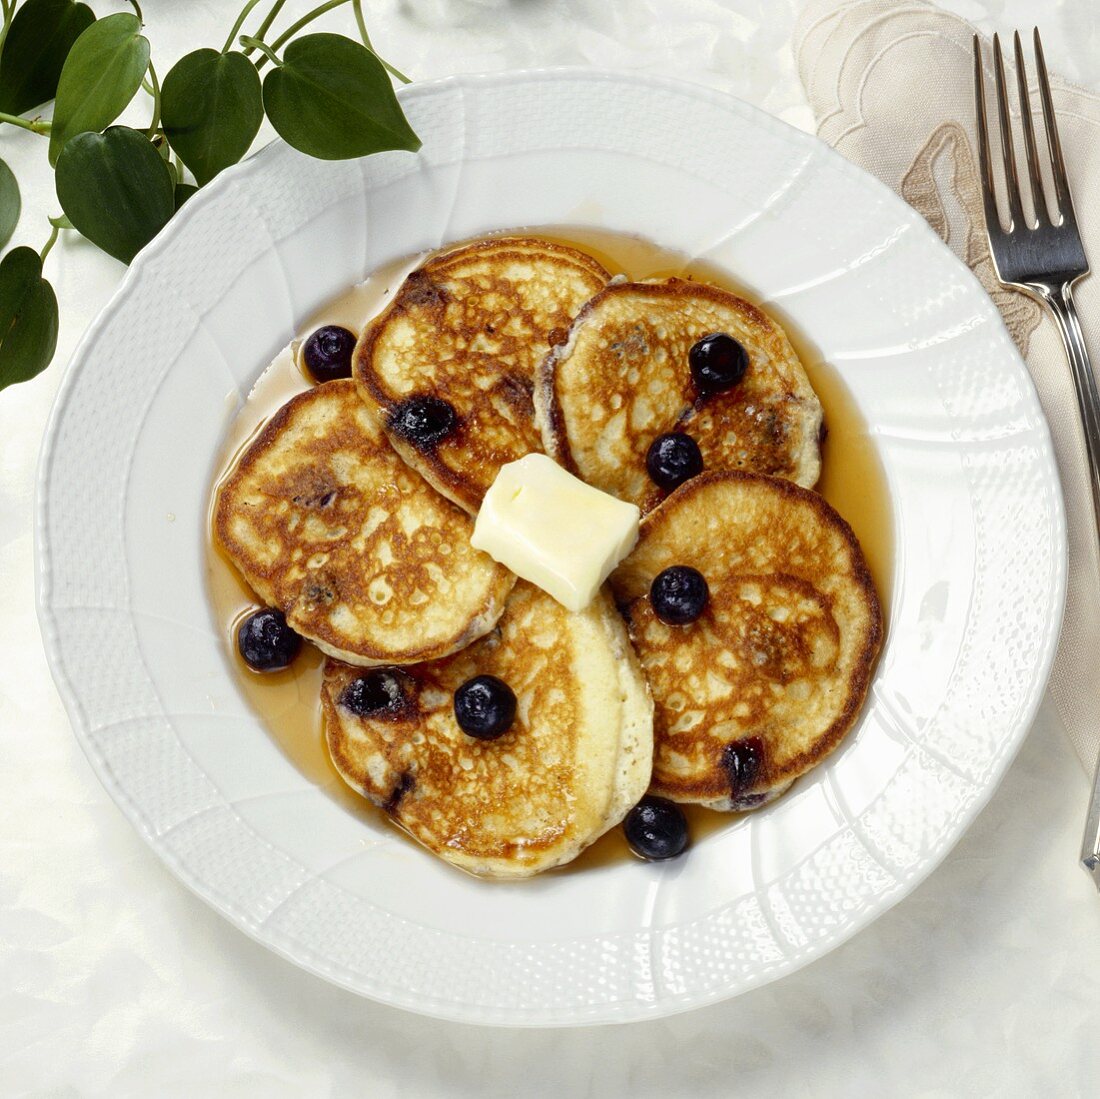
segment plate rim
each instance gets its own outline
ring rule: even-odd
[[[190,872],[158,838],[93,744],[78,694],[70,681],[60,648],[56,618],[50,605],[51,571],[47,527],[49,507],[46,486],[70,392],[85,356],[110,317],[121,307],[149,264],[175,239],[188,218],[288,146],[279,136],[248,157],[219,174],[135,258],[114,292],[81,336],[64,368],[42,439],[35,478],[34,561],[35,606],[47,662],[74,735],[98,780],[137,833],[177,880],[245,934],[298,967],[367,999],[438,1019],[468,1024],[530,1028],[621,1024],[669,1016],[720,1002],[777,980],[830,953],[895,906],[940,866],[993,796],[1031,728],[1044,695],[1057,650],[1066,596],[1068,549],[1064,499],[1049,426],[1027,365],[1009,336],[1006,353],[1015,357],[1022,386],[1037,410],[1037,436],[1052,472],[1051,533],[1055,553],[1051,576],[1056,613],[1049,616],[1026,700],[1020,707],[1016,727],[990,762],[989,779],[952,823],[946,839],[838,931],[757,971],[738,988],[595,1005],[577,1009],[511,1009],[415,995],[391,995],[364,987],[362,978],[320,957],[310,947],[288,940],[275,928],[257,922]],[[1008,335],[1003,318],[975,275],[915,210],[882,181],[843,156],[815,134],[806,132],[731,94],[687,80],[632,71],[573,65],[451,75],[398,88],[399,100],[434,94],[438,89],[480,87],[530,81],[578,78],[675,90],[735,111],[811,149],[876,191],[888,206],[938,247],[985,298],[995,325]]]

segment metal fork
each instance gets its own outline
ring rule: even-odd
[[[1020,35],[1015,32],[1014,47],[1022,129],[1034,223],[1029,225],[1024,213],[1013,143],[1003,58],[998,34],[993,39],[998,123],[1009,220],[1004,228],[998,210],[986,113],[984,79],[980,38],[974,37],[974,73],[979,154],[986,228],[997,273],[1001,283],[1022,290],[1046,305],[1055,318],[1067,352],[1083,424],[1097,533],[1100,537],[1100,397],[1077,316],[1072,288],[1089,270],[1072,203],[1038,28],[1033,31],[1035,59],[1054,196],[1044,186],[1040,169]],[[1100,890],[1100,773],[1098,769],[1090,802],[1080,860]]]

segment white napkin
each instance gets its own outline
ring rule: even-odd
[[[1066,503],[1069,533],[1069,578],[1064,624],[1049,690],[1079,758],[1091,775],[1100,754],[1100,564],[1081,425],[1069,369],[1055,324],[1032,299],[998,285],[986,241],[976,157],[971,25],[921,0],[811,0],[803,10],[794,37],[795,60],[823,139],[888,184],[917,209],[974,272],[991,295],[1028,364],[1052,432]],[[1100,97],[1051,75],[1052,92],[1076,212],[1094,268],[1100,268]],[[1095,364],[1100,370],[1100,279],[1092,275],[1079,284],[1077,298],[1083,330]],[[992,55],[986,42],[986,88],[992,94]],[[1031,75],[1030,27],[1020,27]],[[1034,79],[1029,94],[1038,119],[1041,110]],[[1008,87],[1015,89],[1015,71],[1009,63]],[[1010,37],[1004,57],[1011,63]]]

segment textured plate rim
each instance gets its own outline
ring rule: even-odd
[[[278,137],[244,161],[223,171],[136,257],[114,293],[78,341],[57,390],[41,445],[36,480],[34,538],[35,599],[47,662],[77,740],[101,784],[154,854],[184,885],[243,932],[297,966],[354,993],[385,1004],[448,1021],[510,1027],[553,1027],[624,1023],[664,1017],[722,1001],[783,977],[834,950],[906,897],[941,864],[992,797],[1030,729],[1043,696],[1055,656],[1065,601],[1068,555],[1064,503],[1048,425],[1027,367],[1010,341],[1023,391],[1035,411],[1042,450],[1053,479],[1051,533],[1057,561],[1051,575],[1053,612],[1040,642],[1027,695],[1019,708],[1017,723],[990,761],[988,776],[930,851],[840,929],[758,971],[738,989],[668,996],[646,1003],[635,1001],[577,1009],[539,1009],[524,1012],[374,989],[358,975],[342,969],[247,916],[192,873],[158,841],[148,823],[92,743],[79,698],[66,673],[49,598],[51,577],[49,547],[46,534],[49,505],[45,489],[70,391],[87,351],[142,277],[145,268],[171,244],[189,216],[220,197],[221,192],[259,170],[283,143]],[[729,94],[684,80],[620,71],[568,66],[448,76],[399,89],[400,99],[429,95],[441,87],[478,88],[533,80],[586,79],[678,90],[708,103],[741,112],[756,124],[804,145],[877,192],[886,204],[944,254],[987,301],[994,323],[1006,332],[1003,321],[979,281],[917,213],[887,186],[820,140]]]

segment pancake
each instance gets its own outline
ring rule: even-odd
[[[652,760],[652,704],[622,619],[605,593],[581,613],[568,612],[534,585],[518,581],[496,630],[459,654],[443,660],[393,670],[401,689],[399,701],[387,716],[359,717],[342,701],[346,689],[363,673],[332,660],[325,665],[322,692],[325,738],[335,766],[348,784],[384,809],[395,822],[436,855],[470,873],[499,878],[526,877],[566,862],[622,819],[647,790]],[[453,694],[470,677],[488,673],[503,679],[517,695],[517,713],[513,726],[496,740],[482,741],[465,734],[454,719]]]
[[[328,654],[358,665],[409,663],[448,655],[489,631],[499,618],[515,577],[470,544],[471,518],[432,489],[394,454],[365,411],[352,380],[327,382],[293,398],[276,413],[247,448],[216,493],[213,528],[216,541],[262,601],[283,611],[290,625]]]
[[[594,297],[579,313],[565,342],[553,348],[539,367],[534,396],[545,451],[588,483],[648,511],[668,495],[651,480],[646,470],[646,452],[656,436],[676,430],[688,433],[699,446],[705,470],[742,469],[786,478],[808,488],[817,482],[821,465],[822,408],[784,331],[761,310],[721,288],[671,278],[665,282],[613,283]],[[701,397],[689,369],[689,350],[701,337],[725,332],[745,346],[750,362],[741,382],[728,391]]]
[[[779,793],[833,750],[856,720],[866,694],[883,631],[880,606],[859,545],[847,524],[820,496],[780,479],[738,472],[702,474],[681,486],[643,520],[637,549],[610,578],[655,700],[655,753],[652,792],[676,800],[727,810],[752,809]],[[701,617],[689,626],[669,626],[657,619],[648,595],[655,575],[671,565],[688,565],[703,573],[711,594]]]
[[[432,259],[408,276],[387,309],[364,329],[356,350],[354,372],[361,394],[375,420],[401,456],[444,495],[475,515],[500,466],[542,448],[534,420],[532,389],[536,366],[553,343],[563,339],[579,307],[605,285],[609,275],[595,260],[571,248],[537,239],[502,237],[466,245]],[[423,436],[409,430],[409,417],[425,398],[431,398],[442,430]]]

